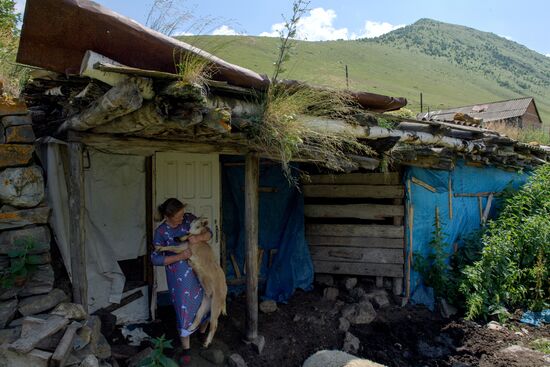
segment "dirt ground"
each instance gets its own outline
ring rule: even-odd
[[[513,320],[501,330],[490,330],[486,326],[457,318],[445,319],[422,306],[398,307],[391,298],[391,304],[377,310],[377,316],[369,325],[351,325],[349,331],[361,341],[357,355],[388,366],[450,366],[454,367],[477,366],[504,366],[508,367],[525,366],[550,366],[550,356],[530,349],[535,339],[550,338],[550,326],[532,327]],[[335,302],[322,298],[324,287],[317,285],[311,292],[297,291],[287,304],[278,304],[278,310],[270,314],[259,313],[259,334],[265,337],[265,347],[260,355],[242,341],[245,323],[245,296],[234,296],[228,300],[228,316],[222,317],[213,345],[209,349],[220,349],[226,357],[233,353],[239,353],[250,367],[300,366],[307,357],[321,349],[342,349],[344,336],[338,329],[341,305],[355,301],[351,295],[341,288],[339,297]],[[171,307],[160,309],[161,320],[144,328],[150,335],[159,336],[165,334],[174,340],[174,345],[178,345],[176,337],[175,321]],[[192,337],[193,366],[216,366],[201,357],[209,352],[200,348],[197,337]],[[372,284],[358,284],[368,292]]]

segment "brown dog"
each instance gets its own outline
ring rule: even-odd
[[[204,294],[203,299],[192,324],[188,329],[193,330],[197,328],[204,317],[210,308],[210,326],[208,335],[204,344],[205,348],[211,343],[218,324],[218,318],[220,314],[226,315],[226,306],[227,286],[224,272],[216,260],[214,252],[207,242],[200,242],[195,244],[185,243],[178,246],[157,246],[156,251],[170,251],[176,253],[182,252],[188,248],[191,250],[192,254],[188,261],[195,272],[204,290]],[[178,239],[181,242],[187,241],[188,236],[195,235],[201,234],[205,231],[209,221],[203,217],[195,219],[191,224],[188,235]]]

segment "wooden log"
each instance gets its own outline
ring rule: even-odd
[[[50,212],[50,207],[39,207],[37,208],[4,212],[0,212],[0,230],[6,230],[6,229],[22,227],[27,225],[40,224],[47,224]]]
[[[353,218],[377,220],[382,220],[388,217],[403,216],[404,209],[403,205],[362,204],[349,204],[345,205],[304,205],[304,213],[306,217],[315,218]]]
[[[31,161],[34,150],[34,145],[8,144],[0,144],[0,169],[10,167],[22,166],[26,165]]]
[[[230,258],[234,271],[235,274],[237,278],[241,278],[241,272],[237,261],[234,255],[235,254],[230,254]]]
[[[482,196],[477,196],[478,202],[478,206],[480,219],[480,223],[483,224],[483,205],[482,200],[483,200]]]
[[[500,193],[490,192],[479,192],[477,193],[454,193],[453,196],[456,197],[487,197],[491,195],[496,196],[500,195],[498,194]]]
[[[385,238],[367,237],[345,236],[310,235],[307,235],[307,239],[310,246],[328,246],[349,247],[372,248],[386,248],[403,249],[403,238]]]
[[[310,252],[313,260],[332,261],[364,262],[386,264],[404,264],[403,249],[373,248],[341,247],[323,246],[310,246]]]
[[[257,268],[258,264],[257,260],[258,256],[258,224],[259,196],[258,192],[259,184],[259,155],[254,152],[246,154],[245,163],[245,226],[247,230],[245,234],[246,268],[247,279],[246,284],[247,303],[246,320],[246,337],[248,341],[254,341],[258,336],[258,273]]]
[[[83,59],[81,63],[80,74],[82,76],[87,76],[101,81],[113,87],[127,81],[131,78],[136,82],[140,90],[140,94],[146,99],[152,99],[154,96],[152,81],[150,78],[144,78],[136,77],[137,74],[131,76],[117,71],[102,70],[101,65],[109,65],[115,67],[123,67],[125,66],[114,60],[90,50],[87,50],[84,55]]]
[[[400,239],[404,238],[404,229],[402,226],[386,225],[369,225],[335,224],[306,224],[306,234],[309,236],[344,236],[342,237],[354,236],[374,238],[395,238]]]
[[[137,84],[134,79],[128,79],[113,87],[101,97],[92,103],[90,107],[65,121],[60,127],[58,131],[72,130],[83,131],[105,124],[119,117],[139,109],[142,105],[143,101],[143,97]]]
[[[232,144],[199,143],[195,141],[181,140],[175,140],[150,139],[131,137],[126,137],[103,134],[97,134],[78,132],[71,132],[69,135],[69,141],[80,142],[100,150],[116,154],[130,154],[150,156],[159,151],[174,151],[190,153],[201,153],[205,154],[212,153],[218,153],[234,155],[244,154],[247,148]]]
[[[350,262],[339,262],[329,261],[313,260],[314,270],[317,273],[341,274],[352,275],[374,276],[391,277],[403,277],[403,266],[399,264],[382,264],[372,263]]]
[[[85,310],[87,310],[87,287],[86,264],[84,221],[84,210],[85,206],[83,162],[82,153],[82,144],[78,143],[68,143],[69,170],[69,186],[68,184],[70,229],[69,237],[71,245],[70,250],[70,261],[71,267],[69,273],[72,285],[73,295],[73,302],[82,304]]]
[[[411,177],[411,181],[416,184],[434,193],[436,192],[436,189],[432,186],[419,179],[415,177]]]
[[[64,367],[69,356],[73,348],[73,342],[76,335],[77,330],[81,327],[81,324],[77,322],[72,322],[67,328],[62,338],[54,352],[51,359],[51,365],[54,367]]]
[[[44,339],[52,335],[58,331],[62,329],[68,324],[69,320],[63,317],[51,316],[47,321],[36,327],[33,333],[20,338],[8,346],[10,350],[16,351],[20,353],[27,353],[34,349],[37,344]]]
[[[305,197],[315,197],[338,198],[402,198],[404,195],[403,187],[396,185],[389,186],[375,185],[303,185],[303,193]]]
[[[330,175],[326,174],[322,175],[309,175],[309,184],[327,184],[370,185],[398,185],[400,182],[399,174],[396,172],[389,172],[387,173],[357,173],[334,175]]]

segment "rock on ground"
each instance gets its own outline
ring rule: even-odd
[[[278,307],[276,302],[272,300],[267,300],[260,303],[259,306],[260,311],[264,313],[271,313],[277,311]]]
[[[353,355],[337,350],[321,350],[307,358],[304,362],[303,367],[384,367],[386,366],[364,359],[362,359]]]
[[[62,290],[58,289],[53,289],[49,294],[30,297],[23,299],[19,304],[18,309],[20,313],[24,316],[34,315],[39,313],[50,309],[56,306],[60,303],[66,301],[68,297]]]
[[[24,208],[29,208],[37,206],[44,199],[44,184],[41,167],[36,166],[26,167],[8,168],[0,173],[0,200],[2,203]]]
[[[346,332],[344,341],[343,348],[342,348],[345,352],[356,353],[359,351],[360,344],[360,340],[355,336],[349,332]]]

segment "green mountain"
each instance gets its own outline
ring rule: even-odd
[[[345,65],[349,66],[349,89],[406,97],[409,102],[407,107],[415,112],[420,112],[420,93],[423,93],[423,110],[433,110],[464,105],[489,102],[525,96],[534,96],[544,124],[550,124],[550,58],[529,49],[517,43],[491,33],[483,32],[467,27],[449,24],[427,19],[422,19],[413,24],[393,31],[377,38],[352,41],[298,42],[283,78],[303,80],[314,84],[340,88],[346,88]],[[195,37],[183,37],[185,41],[207,50],[228,61],[267,75],[272,75],[279,39],[247,36],[199,36]]]

